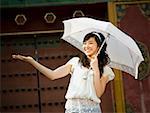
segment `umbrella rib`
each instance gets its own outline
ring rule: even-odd
[[[129,48],[128,49],[129,53],[131,56],[132,63],[135,67],[135,63],[134,63],[132,54]]]
[[[107,36],[103,42],[98,52],[97,51],[97,56],[99,54],[104,45],[109,39],[110,37],[109,38],[110,34],[107,34]]]

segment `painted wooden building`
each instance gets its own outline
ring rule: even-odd
[[[39,62],[52,69],[53,69],[67,62],[71,57],[79,55],[80,53],[77,49],[60,39],[63,33],[63,25],[62,21],[71,18],[84,16],[109,21],[134,38],[138,44],[142,52],[145,61],[140,64],[139,71],[139,78],[136,80],[128,74],[114,69],[116,76],[114,80],[107,85],[106,91],[102,98],[101,106],[102,106],[103,113],[150,113],[150,64],[150,24],[150,1],[146,0],[137,0],[139,1],[131,0],[85,0],[39,0],[1,0],[1,23],[0,21],[1,29],[0,34],[1,42],[1,73],[0,78],[1,82],[1,102],[0,111],[3,113],[26,113],[30,112],[35,113],[64,113],[64,108],[65,100],[64,96],[67,88],[70,76],[54,81],[48,79],[30,65],[20,61],[13,60],[11,57],[12,54],[16,54],[31,55]]]

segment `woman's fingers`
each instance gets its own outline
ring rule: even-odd
[[[13,57],[15,59],[17,55],[12,55],[12,59]]]
[[[90,64],[92,68],[96,66],[98,66],[98,60],[96,56],[95,58],[91,59],[91,63]]]
[[[12,55],[12,58],[16,59],[20,58],[20,55]]]
[[[17,55],[12,55],[12,58],[16,59],[17,57]]]
[[[29,61],[34,59],[30,56],[17,55],[12,55],[12,58],[17,59],[28,62]]]
[[[19,55],[12,55],[12,58],[21,60],[25,60],[27,58],[25,56]]]

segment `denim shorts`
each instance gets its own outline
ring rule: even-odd
[[[88,99],[68,99],[65,105],[65,113],[102,113],[100,108],[100,104]]]

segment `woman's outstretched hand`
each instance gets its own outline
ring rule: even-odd
[[[12,58],[15,59],[21,60],[27,62],[31,61],[32,60],[34,59],[30,56],[17,55],[12,55]]]

